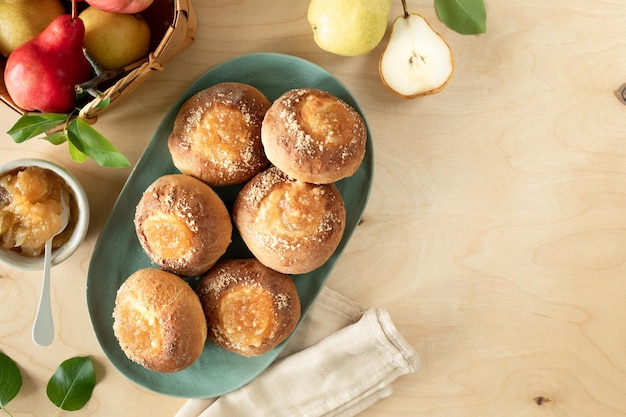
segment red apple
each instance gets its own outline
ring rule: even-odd
[[[87,3],[94,7],[104,11],[115,13],[120,13],[131,14],[140,12],[148,8],[152,4],[154,0],[86,0]]]

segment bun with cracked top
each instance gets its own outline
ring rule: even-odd
[[[330,93],[318,89],[302,88],[287,91],[273,102],[262,123],[261,137],[266,155],[270,162],[290,176],[302,181],[319,184],[331,183],[354,174],[360,165],[365,154],[367,135],[366,123],[356,109]]]
[[[286,339],[296,327],[301,313],[300,302],[296,288],[291,277],[266,267],[255,259],[231,259],[219,261],[201,280],[196,291],[201,301],[207,321],[209,340],[225,349],[247,357],[260,355],[269,351]]]
[[[268,162],[264,152],[260,137],[262,120],[270,104],[269,100],[257,89],[249,85],[235,82],[223,82],[205,89],[195,94],[184,103],[176,117],[172,131],[168,139],[168,147],[174,164],[182,173],[194,176],[213,186],[225,186],[243,183],[267,166]]]
[[[145,268],[137,271],[127,278],[118,290],[113,311],[113,330],[122,350],[128,358],[150,370],[166,373],[177,372],[191,366],[202,353],[207,338],[207,328],[205,316],[199,298],[192,288],[181,278],[171,273],[155,268]]]
[[[138,240],[149,258],[163,269],[181,276],[195,276],[206,272],[226,251],[231,241],[232,233],[232,224],[228,210],[218,194],[208,185],[192,176],[181,174],[169,174],[156,179],[145,191],[136,208],[134,222]]]
[[[345,228],[346,214],[344,203],[339,192],[334,184],[311,184],[291,178],[275,167],[271,167],[258,174],[243,187],[236,198],[232,212],[234,223],[247,247],[258,260],[268,267],[285,274],[303,274],[314,270],[327,261],[340,243]]]

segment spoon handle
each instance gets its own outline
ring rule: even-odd
[[[52,239],[50,239],[45,243],[44,250],[44,259],[48,261],[44,263],[44,272],[41,295],[32,333],[33,341],[40,346],[46,346],[50,344],[54,337],[54,326],[52,318],[50,295],[50,262]]]

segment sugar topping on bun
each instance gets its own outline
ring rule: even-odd
[[[168,174],[157,179],[145,190],[136,208],[134,220],[137,237],[145,252],[151,260],[165,270],[184,276],[195,276],[206,272],[226,251],[231,241],[233,227],[228,210],[218,194],[208,185],[192,176],[181,174]]]
[[[307,182],[319,184],[331,183],[354,174],[365,156],[367,133],[366,124],[356,109],[334,95],[318,89],[302,88],[287,91],[274,101],[266,114],[262,125],[261,136],[266,156],[272,164],[293,178]]]
[[[188,99],[180,109],[175,120],[173,129],[168,139],[168,147],[174,164],[182,173],[194,176],[213,186],[225,186],[243,183],[268,165],[260,137],[262,121],[271,102],[257,89],[247,84],[235,82],[223,82],[200,91]]]
[[[227,350],[246,356],[255,356],[268,352],[287,338],[295,328],[302,312],[296,287],[291,277],[266,267],[255,259],[227,259],[219,262],[202,277],[197,289],[207,319],[208,329],[208,339]]]
[[[335,251],[341,240],[345,227],[346,215],[344,203],[338,190],[334,184],[311,184],[291,178],[275,167],[271,167],[258,174],[241,189],[235,201],[232,214],[234,222],[243,240],[254,256],[265,265],[277,271],[288,274],[300,274],[310,272],[325,263]]]

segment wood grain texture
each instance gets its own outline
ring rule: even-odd
[[[324,67],[346,84],[364,110],[374,139],[375,165],[374,188],[363,219],[329,281],[330,286],[366,306],[386,306],[398,328],[419,353],[423,367],[393,383],[395,393],[362,413],[364,417],[436,416],[441,417],[529,416],[626,417],[626,171],[626,108],[614,93],[626,80],[626,3],[621,0],[487,1],[488,33],[478,36],[461,36],[439,23],[432,2],[408,0],[410,10],[420,13],[449,41],[457,62],[452,82],[440,94],[410,101],[399,99],[384,89],[377,75],[377,61],[383,45],[364,57],[346,58],[325,53],[315,46],[306,18],[307,1],[194,1],[199,23],[196,42],[141,85],[129,98],[103,114],[95,126],[135,163],[166,111],[193,80],[220,62],[248,52],[271,51],[297,55]],[[53,415],[52,407],[45,397],[45,383],[60,361],[75,355],[93,354],[99,376],[93,399],[76,416],[173,416],[184,401],[147,392],[126,380],[106,361],[90,326],[84,295],[86,273],[96,238],[130,170],[103,169],[90,162],[78,166],[70,161],[65,150],[37,140],[16,146],[7,135],[0,143],[0,163],[20,157],[44,157],[67,165],[86,187],[92,208],[90,231],[84,245],[68,261],[53,270],[52,306],[58,328],[54,344],[45,349],[32,344],[30,337],[39,291],[40,273],[21,273],[0,266],[0,350],[15,358],[26,378],[21,394],[9,405],[15,417]],[[0,131],[5,132],[18,118],[4,107],[0,111]],[[394,2],[390,20],[401,13],[401,2]]]

